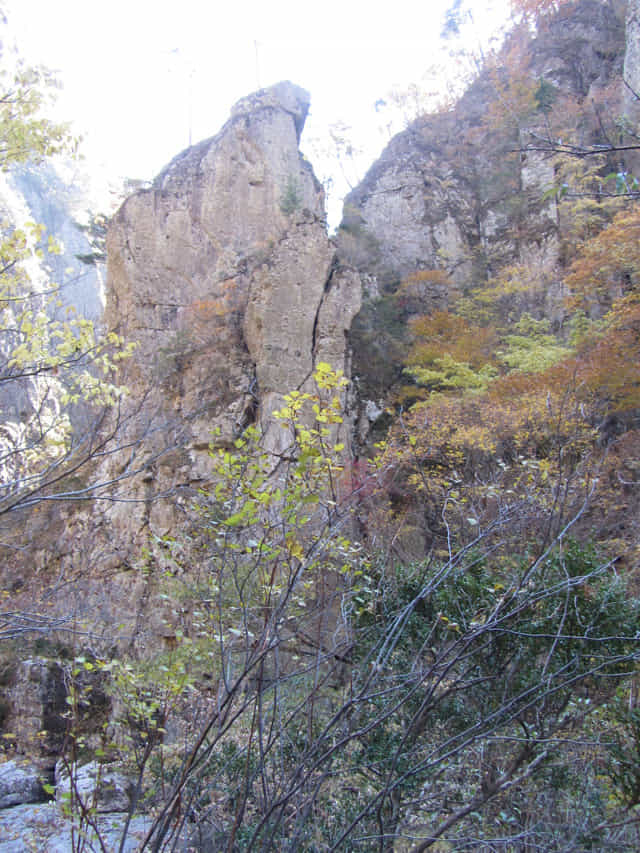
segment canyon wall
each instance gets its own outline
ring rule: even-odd
[[[402,369],[402,357],[385,311],[385,298],[415,273],[442,269],[449,279],[423,280],[417,311],[448,308],[456,298],[508,263],[537,264],[549,285],[541,296],[541,309],[557,319],[560,305],[558,215],[555,200],[543,197],[555,175],[552,157],[513,152],[520,139],[485,125],[494,84],[483,73],[453,109],[418,119],[392,142],[346,201],[344,219],[335,242],[327,236],[323,191],[298,147],[309,105],[309,94],[290,83],[280,83],[239,101],[221,132],[179,154],[151,184],[128,198],[113,219],[107,237],[108,269],[105,325],[137,347],[122,373],[129,392],[121,408],[120,449],[86,475],[108,483],[98,504],[52,502],[16,522],[29,530],[29,548],[15,549],[2,571],[16,611],[35,601],[29,577],[48,590],[47,613],[63,627],[71,621],[92,636],[111,641],[115,630],[125,643],[143,635],[149,644],[161,634],[171,605],[154,599],[153,573],[177,572],[176,562],[157,543],[181,530],[194,496],[210,477],[209,443],[230,444],[249,423],[261,427],[266,446],[277,450],[283,436],[271,417],[287,391],[310,389],[314,367],[325,361],[355,380],[340,438],[350,453],[354,431],[365,444],[370,426],[384,411],[386,393]],[[575,12],[565,12],[531,43],[527,73],[560,89],[580,94],[584,102],[620,78],[624,55],[624,23],[612,5],[583,0]],[[21,716],[16,703],[7,725]]]
[[[150,405],[160,406],[167,420],[186,426],[188,465],[197,467],[217,427],[222,441],[232,440],[249,423],[257,419],[268,433],[271,412],[280,405],[282,393],[307,386],[315,365],[322,360],[349,373],[346,334],[361,302],[358,277],[338,268],[335,248],[327,237],[323,190],[297,147],[310,102],[307,92],[289,83],[281,83],[243,99],[233,109],[230,119],[218,135],[178,155],[148,188],[127,199],[110,226],[108,240],[109,271],[106,324],[138,347],[125,372],[134,396],[153,390]]]
[[[108,634],[113,624],[120,624],[122,638],[137,637],[142,643],[161,632],[166,609],[151,599],[154,571],[176,571],[176,564],[158,543],[187,524],[195,495],[211,481],[210,445],[230,445],[250,423],[260,427],[265,448],[278,451],[288,437],[271,414],[283,406],[283,395],[292,390],[313,390],[313,369],[322,362],[351,375],[347,333],[362,301],[359,275],[338,262],[336,247],[327,235],[323,190],[297,146],[310,102],[307,92],[289,83],[281,83],[241,100],[218,135],[178,155],[147,189],[140,190],[126,200],[111,222],[107,238],[108,266],[105,326],[136,347],[132,357],[123,363],[121,379],[128,391],[105,430],[117,428],[117,436],[83,474],[89,481],[102,483],[96,504],[47,503],[29,520],[35,546],[26,563],[15,559],[10,571],[13,584],[31,573],[59,573],[66,585],[52,600],[50,613],[79,619],[94,635]],[[334,435],[349,453],[352,424],[347,416]]]
[[[541,147],[529,130],[544,131],[544,92],[554,101],[569,96],[584,113],[578,144],[606,141],[591,134],[604,99],[607,107],[600,120],[609,127],[621,110],[623,60],[630,76],[636,66],[635,18],[630,13],[631,41],[625,61],[625,9],[595,0],[567,4],[539,25],[537,33],[513,32],[496,58],[491,59],[455,105],[418,118],[393,138],[361,182],[345,199],[344,216],[338,235],[340,257],[358,268],[365,284],[365,305],[352,326],[353,368],[361,398],[379,402],[398,378],[398,371],[389,369],[388,353],[398,351],[399,330],[392,331],[385,297],[396,292],[401,283],[424,271],[439,269],[448,277],[421,281],[417,314],[450,308],[461,295],[483,284],[505,266],[520,263],[537,270],[546,283],[531,309],[548,317],[556,326],[562,322],[563,298],[557,264],[567,260],[561,257],[560,223],[556,200],[547,194],[556,181],[558,163],[552,152],[518,149]],[[523,91],[532,84],[545,85],[536,94],[538,110],[528,114],[517,86]],[[510,90],[508,77],[517,80]],[[395,318],[402,326],[408,317]]]

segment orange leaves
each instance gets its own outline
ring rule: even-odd
[[[427,270],[419,270],[409,275],[407,282],[402,285],[402,287],[423,283],[450,286],[451,280],[447,273],[443,270],[437,269],[431,269]]]
[[[576,374],[593,396],[610,412],[625,411],[640,406],[640,374],[638,367],[640,360],[640,294],[630,293],[617,301],[605,319],[606,327],[604,332],[585,341],[576,359]]]
[[[445,311],[437,311],[428,316],[420,316],[412,319],[409,324],[415,339],[415,343],[409,355],[408,364],[416,364],[447,354],[459,361],[467,362],[474,367],[479,367],[491,361],[496,342],[494,330],[490,327],[481,327],[474,325],[462,317]]]
[[[567,284],[574,294],[574,302],[587,307],[595,301],[609,305],[624,292],[640,285],[640,206],[636,205],[631,209],[617,214],[610,225],[602,230],[598,235],[583,244],[580,255],[573,263],[566,279]]]
[[[424,312],[426,306],[432,306],[436,304],[447,304],[449,296],[454,288],[453,282],[444,270],[433,269],[429,270],[419,270],[410,275],[400,286],[395,295],[395,300],[402,311],[407,314],[420,314]]]
[[[609,309],[603,318],[584,338],[575,361],[578,376],[602,404],[614,411],[626,410],[640,405],[640,379],[637,366],[640,359],[640,227],[640,205],[617,214],[610,225],[593,238],[583,244],[580,255],[573,263],[565,282],[573,292],[572,303],[596,314]]]
[[[530,75],[530,57],[528,51],[529,35],[524,28],[517,28],[511,33],[509,46],[501,51],[499,58],[494,56],[488,72],[494,91],[494,97],[488,106],[486,117],[487,126],[493,130],[518,130],[524,120],[529,118],[537,109],[536,93],[539,83]]]
[[[216,318],[224,316],[228,313],[228,307],[225,303],[224,299],[202,299],[192,303],[189,309],[192,314],[195,321],[205,323],[209,322]]]
[[[516,130],[520,128],[521,122],[529,117],[535,110],[537,105],[535,95],[537,86],[535,81],[523,73],[520,77],[510,77],[504,82],[495,74],[494,78],[495,100],[491,102],[487,111],[487,123],[491,129],[507,129]]]
[[[477,494],[492,490],[498,477],[508,468],[512,469],[511,478],[525,477],[526,482],[546,483],[557,471],[560,459],[580,459],[593,446],[595,434],[589,419],[590,393],[574,362],[568,360],[542,373],[531,374],[516,372],[495,380],[486,392],[469,397],[437,396],[424,403],[417,403],[394,431],[387,450],[387,462],[397,459],[415,473],[409,476],[413,488],[433,494],[463,482]]]
[[[474,326],[462,317],[443,311],[437,311],[430,315],[414,317],[409,324],[415,340],[408,355],[405,373],[413,378],[418,385],[433,391],[468,390],[484,388],[494,373],[491,363],[495,343],[493,329]],[[405,389],[405,393],[411,396],[411,389]]]
[[[237,307],[238,291],[235,279],[230,279],[218,285],[219,296],[197,300],[190,304],[186,309],[189,320],[197,326],[206,326],[228,317]]]
[[[216,295],[196,300],[178,311],[178,327],[181,333],[185,335],[197,346],[207,345],[215,337],[226,336],[233,325],[230,318],[237,316],[241,307],[240,294],[235,279],[230,279],[217,285],[216,290]]]

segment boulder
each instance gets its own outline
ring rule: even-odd
[[[71,822],[63,817],[56,803],[45,803],[38,805],[23,805],[0,810],[0,853],[25,853],[25,851],[46,851],[46,853],[68,853],[73,849],[72,842]],[[102,840],[108,851],[117,851],[120,847],[120,842],[127,815],[113,813],[98,816],[97,822]],[[143,816],[136,816],[131,820],[123,849],[126,853],[138,851],[150,825],[150,818]],[[97,850],[101,849],[94,832],[89,831],[85,849]],[[76,827],[75,834],[76,843],[78,838],[78,831]]]
[[[18,805],[45,801],[48,797],[42,784],[53,781],[53,773],[43,771],[34,765],[16,760],[10,760],[0,764],[0,809]]]
[[[7,715],[3,723],[4,737],[21,751],[44,756],[59,755],[67,732],[66,713],[68,709],[66,702],[67,693],[64,668],[61,662],[42,657],[34,657],[20,662],[17,666],[11,684],[5,688],[5,703],[7,707]]]
[[[95,803],[97,811],[101,813],[120,812],[127,811],[130,806],[133,787],[133,781],[123,774],[111,768],[93,761],[77,768],[74,781],[74,791],[86,805],[91,806]],[[64,762],[61,760],[56,763],[55,775],[56,801],[62,805],[69,801],[71,786],[69,775]]]

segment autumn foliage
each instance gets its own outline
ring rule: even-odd
[[[540,537],[560,507],[560,519],[598,501],[605,513],[623,505],[621,492],[637,483],[621,448],[634,446],[635,415],[640,407],[640,382],[637,366],[640,361],[640,206],[627,206],[592,236],[586,233],[562,279],[564,321],[554,326],[540,314],[552,273],[521,264],[502,268],[486,285],[470,290],[447,310],[415,315],[408,320],[412,341],[406,360],[405,377],[414,384],[402,387],[398,398],[408,407],[382,447],[382,466],[394,471],[386,509],[376,510],[376,523],[396,531],[395,542],[414,543],[406,547],[441,547],[454,528],[457,536],[473,538],[479,527],[494,524],[500,516],[526,504],[528,521],[516,537]],[[602,543],[614,550],[620,547],[620,538],[601,525]],[[628,550],[632,531],[623,537]],[[416,511],[416,496],[420,496],[420,512]]]

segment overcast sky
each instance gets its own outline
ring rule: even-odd
[[[182,0],[170,3],[154,0],[4,0],[10,32],[23,56],[31,63],[41,63],[58,70],[63,89],[59,98],[58,115],[74,121],[75,129],[85,137],[83,149],[91,167],[103,164],[110,175],[149,180],[187,144],[214,134],[226,120],[233,102],[255,89],[287,78],[311,91],[312,108],[301,146],[323,178],[336,167],[322,161],[318,150],[327,147],[327,127],[338,120],[348,124],[357,147],[366,150],[348,176],[353,183],[389,139],[389,122],[396,131],[401,120],[400,112],[374,106],[381,98],[389,104],[388,92],[414,83],[429,89],[440,83],[444,73],[433,68],[445,12],[454,0],[327,0],[313,5],[286,0],[242,0]],[[507,0],[468,0],[474,17],[468,31],[472,49],[506,16]],[[346,187],[336,173],[337,195]]]

